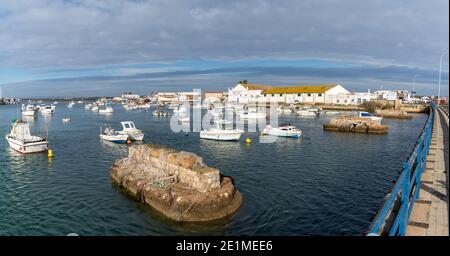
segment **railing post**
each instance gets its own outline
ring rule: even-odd
[[[408,212],[409,198],[411,186],[411,168],[408,162],[405,162],[403,168],[404,173],[405,171],[405,175],[402,186],[401,203],[400,209],[401,215],[399,221],[399,230],[398,228],[399,235],[404,236],[406,232],[406,228],[408,223]]]

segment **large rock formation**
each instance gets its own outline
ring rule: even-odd
[[[384,118],[403,119],[411,119],[412,117],[412,115],[408,114],[405,110],[397,109],[377,109],[374,114],[377,116],[383,117]]]
[[[232,178],[220,174],[219,170],[206,166],[203,162],[201,157],[189,152],[177,152],[173,149],[155,145],[137,145],[130,147],[128,157],[116,161],[111,168],[110,174],[114,182],[134,198],[150,206],[171,219],[178,221],[209,221],[223,218],[236,212],[241,205],[243,200],[240,192],[235,189]]]
[[[352,132],[359,133],[387,133],[389,128],[385,125],[383,125],[365,118],[356,117],[350,116],[339,116],[330,120],[329,124],[324,124],[323,129],[333,131]]]

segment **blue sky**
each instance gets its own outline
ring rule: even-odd
[[[368,89],[390,88],[411,89],[413,76],[417,74],[417,93],[432,95],[436,93],[440,54],[448,50],[449,26],[448,1],[439,0],[425,1],[362,1],[352,0],[340,1],[334,0],[302,1],[288,0],[279,2],[259,0],[239,1],[205,1],[201,0],[107,1],[84,0],[80,1],[47,0],[27,1],[0,2],[0,82],[5,96],[27,97],[82,96],[114,95],[124,91],[147,93],[158,90],[225,89],[244,79],[254,82],[281,85],[339,83],[352,91],[364,91]],[[443,61],[442,94],[448,96],[448,55]]]

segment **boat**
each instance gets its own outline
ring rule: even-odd
[[[129,137],[128,134],[120,134],[110,127],[105,127],[105,129],[100,128],[100,137],[103,141],[104,140],[117,143],[126,143]]]
[[[282,137],[300,138],[302,134],[302,131],[288,123],[286,124],[287,123],[283,124],[282,124],[278,127],[272,127],[271,125],[267,125],[262,131],[262,135],[268,135]]]
[[[104,109],[99,109],[98,112],[101,113],[113,113],[114,111],[112,107],[108,106]]]
[[[71,101],[67,106],[68,108],[72,108],[75,104],[75,102]]]
[[[53,114],[55,110],[55,106],[51,106],[45,105],[46,106],[41,106],[40,109],[41,113],[46,114]]]
[[[144,133],[140,130],[136,128],[134,123],[131,121],[122,121],[121,124],[123,128],[123,130],[119,131],[116,132],[119,134],[123,134],[128,135],[131,140],[140,141],[142,141],[144,137]]]
[[[338,111],[333,111],[325,110],[324,113],[326,115],[337,115],[341,113]]]
[[[251,110],[239,112],[239,117],[243,119],[253,119],[266,118],[266,113],[264,112],[258,112],[254,109],[251,109]]]
[[[64,118],[62,119],[63,123],[67,123],[71,122],[71,119],[69,118]]]
[[[296,112],[299,116],[317,116],[316,112],[315,112],[308,108],[302,108]]]
[[[90,110],[92,108],[92,104],[86,104],[84,108],[87,110]]]
[[[26,105],[26,106],[22,104],[22,115],[25,116],[35,116],[36,114],[36,109],[34,105],[29,105],[31,104]]]
[[[54,104],[52,105],[57,105],[59,103],[56,101],[52,103]]]
[[[372,115],[368,112],[363,111],[359,111],[358,117],[363,118],[365,118],[375,122],[381,124],[382,117],[374,116]]]
[[[48,150],[48,142],[47,138],[43,137],[35,136],[31,135],[29,123],[27,123],[21,120],[16,120],[18,121],[13,122],[11,132],[5,136],[5,137],[8,142],[10,147],[16,151],[24,154],[33,153],[44,152]]]
[[[95,106],[92,106],[91,111],[96,112],[100,111],[99,110],[99,107],[97,105],[93,105]]]
[[[163,110],[158,109],[158,110],[153,111],[153,115],[156,116],[160,117],[163,116],[169,116],[169,112],[161,111]]]
[[[244,131],[239,129],[233,129],[232,124],[234,124],[230,121],[221,119],[215,122],[216,126],[215,128],[206,129],[201,131],[200,134],[200,138],[205,139],[215,140],[226,141],[235,141],[239,140],[241,136]]]
[[[76,103],[82,104],[84,102],[81,100]]]

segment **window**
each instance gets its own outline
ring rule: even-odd
[[[307,96],[310,97],[311,97],[311,93],[308,93]]]
[[[336,102],[339,103],[339,99],[337,99]]]
[[[276,95],[272,94],[270,95],[273,97]]]
[[[130,128],[129,124],[124,124],[125,128]]]
[[[302,95],[300,93],[296,95],[300,97]]]
[[[322,97],[322,93],[320,93],[319,92],[318,97]]]

